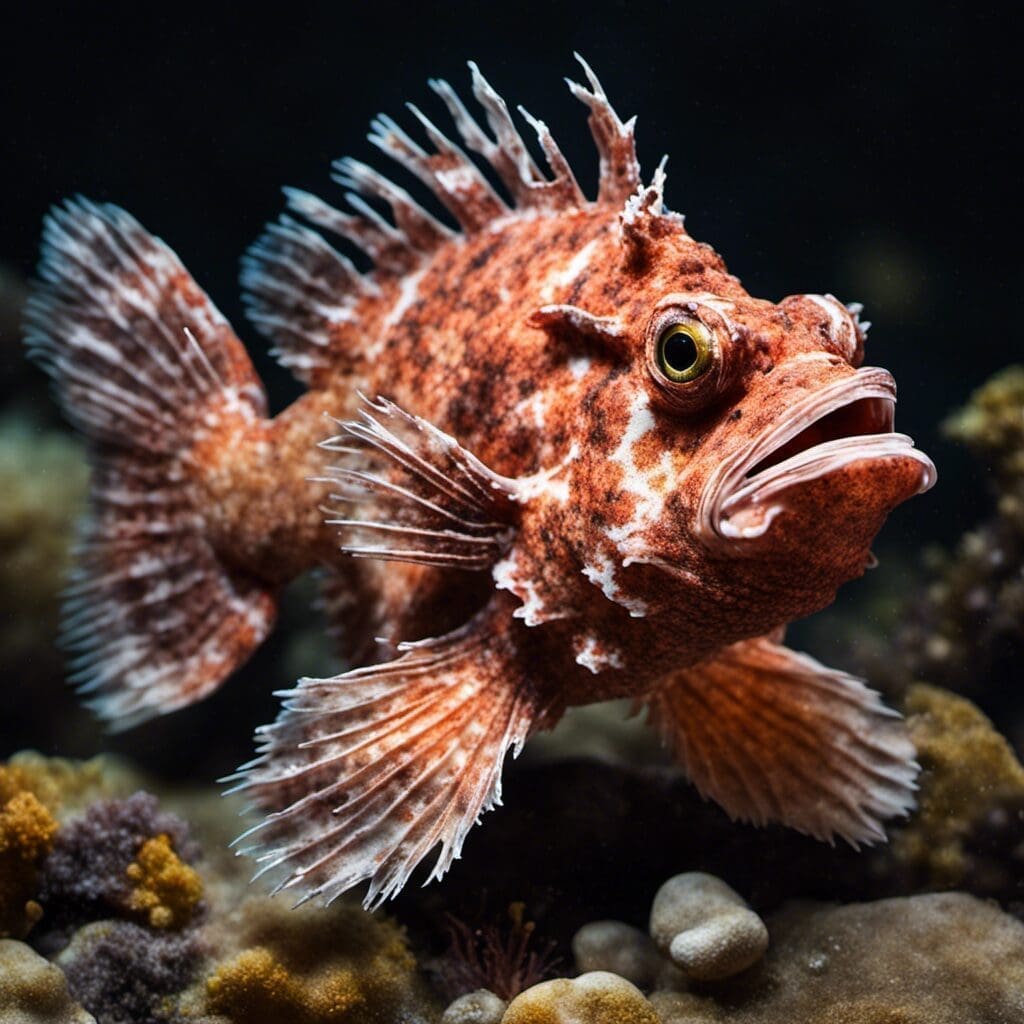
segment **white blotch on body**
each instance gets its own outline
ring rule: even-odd
[[[598,243],[598,239],[593,239],[577,252],[565,265],[550,272],[539,290],[538,294],[542,304],[547,304],[556,300],[559,292],[574,283],[579,276],[587,267]]]
[[[671,452],[663,451],[654,469],[641,470],[636,461],[636,446],[654,429],[656,421],[649,407],[649,396],[643,391],[638,391],[633,398],[630,411],[630,418],[619,444],[610,457],[611,461],[620,465],[623,472],[621,489],[634,498],[633,514],[624,524],[607,528],[606,534],[622,554],[634,555],[636,545],[627,543],[633,536],[653,526],[661,516],[672,479],[673,469]]]
[[[519,574],[520,568],[516,549],[512,549],[506,557],[498,561],[492,568],[492,575],[497,589],[506,590],[519,597],[523,604],[513,612],[513,617],[523,620],[525,625],[532,627],[540,624],[546,619],[543,615],[544,606],[534,583],[529,578]]]
[[[620,652],[602,643],[594,636],[587,636],[583,640],[581,645],[577,639],[576,655],[575,659],[576,663],[586,668],[593,674],[597,674],[608,668],[622,668],[624,664]]]
[[[584,566],[582,570],[584,576],[593,584],[601,589],[603,594],[611,601],[627,609],[631,617],[640,618],[647,614],[648,606],[645,602],[637,598],[632,598],[622,592],[615,578],[616,568],[611,559],[600,553],[596,557],[596,564]]]
[[[531,396],[518,402],[513,411],[517,420],[529,420],[538,431],[543,431],[546,423],[546,416],[549,394],[539,389]]]
[[[586,356],[574,356],[569,359],[568,364],[570,372],[574,380],[579,381],[588,373],[592,365],[592,360]]]

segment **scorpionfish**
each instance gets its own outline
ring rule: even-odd
[[[63,411],[89,441],[93,471],[90,512],[82,527],[63,622],[76,682],[115,729],[202,700],[268,637],[283,584],[314,567],[321,572],[324,609],[348,670],[287,689],[279,719],[257,731],[258,755],[232,778],[266,814],[244,847],[282,887],[326,901],[363,882],[369,907],[396,893],[431,849],[441,846],[431,877],[443,875],[481,814],[499,802],[503,758],[575,705],[629,696],[646,709],[697,789],[738,820],[781,823],[823,840],[883,841],[883,822],[912,808],[918,766],[900,717],[861,681],[783,646],[784,625],[830,604],[838,587],[871,564],[870,545],[890,509],[933,484],[934,465],[893,427],[895,384],[887,370],[862,365],[867,322],[829,294],[796,294],[776,302],[750,297],[713,249],[695,240],[664,203],[665,161],[645,184],[636,157],[633,119],[622,122],[583,60],[587,84],[568,83],[585,107],[600,161],[597,198],[587,198],[547,126],[519,108],[538,138],[542,171],[501,98],[471,63],[475,115],[444,80],[430,82],[463,142],[460,146],[414,106],[427,146],[381,115],[368,139],[410,174],[409,190],[353,158],[333,165],[349,207],[343,211],[304,191],[286,190],[287,210],[245,256],[242,279],[250,321],[309,390],[271,419],[261,384],[237,335],[169,248],[120,208],[76,197],[47,215],[38,283],[28,305],[29,352],[50,373]],[[447,214],[414,196],[424,185]]]

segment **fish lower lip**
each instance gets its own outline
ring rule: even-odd
[[[934,484],[935,468],[928,457],[914,448],[910,437],[892,432],[896,387],[887,371],[876,368],[862,368],[853,376],[832,382],[790,407],[786,416],[753,441],[749,448],[721,467],[705,492],[707,502],[700,520],[710,529],[704,534],[709,541],[716,536],[720,541],[761,536],[781,509],[780,492],[835,471],[858,460],[902,456],[920,462],[922,492]]]
[[[722,504],[723,529],[726,525],[725,519],[743,507],[756,504],[761,506],[787,489],[839,470],[855,461],[893,457],[910,457],[921,463],[922,475],[921,491],[929,489],[935,481],[935,469],[929,458],[914,447],[912,439],[907,435],[890,431],[865,435],[856,435],[834,439],[808,448],[747,478],[744,483],[729,495]]]

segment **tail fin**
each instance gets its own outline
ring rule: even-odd
[[[90,697],[90,705],[117,730],[203,698],[250,655],[272,627],[277,602],[267,585],[223,564],[204,535],[204,509],[198,506],[194,445],[224,432],[225,443],[265,415],[265,396],[246,353],[227,322],[167,246],[121,209],[79,198],[55,209],[46,217],[39,280],[26,308],[27,344],[31,357],[53,377],[55,394],[67,417],[88,438],[93,466],[90,513],[82,525],[64,611],[64,643],[75,654],[72,677]]]

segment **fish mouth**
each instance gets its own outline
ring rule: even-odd
[[[898,457],[918,462],[920,471],[919,494],[935,483],[936,469],[928,456],[916,449],[910,436],[893,431],[896,394],[894,378],[882,368],[865,367],[848,376],[822,386],[789,407],[781,418],[744,448],[718,466],[704,488],[697,523],[707,539],[731,540],[756,538],[764,534],[784,507],[784,492],[842,469],[857,461]]]

